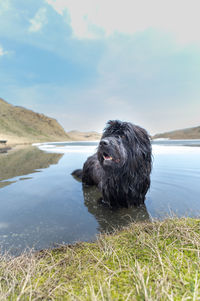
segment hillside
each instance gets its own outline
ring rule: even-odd
[[[196,126],[198,127],[189,128],[173,131],[157,134],[151,138],[155,139],[163,138],[176,139],[200,139],[200,126]]]
[[[19,143],[26,143],[42,141],[54,141],[69,140],[69,137],[64,130],[55,119],[46,116],[21,107],[11,105],[2,99],[0,99],[0,140],[7,140],[8,144]]]
[[[55,141],[77,141],[100,140],[101,135],[95,132],[87,132],[73,131],[66,133],[62,127],[55,119],[48,117],[43,114],[36,113],[31,110],[21,107],[12,105],[0,98],[0,140],[7,140],[7,144],[22,144],[38,142]]]

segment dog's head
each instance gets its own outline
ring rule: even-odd
[[[127,122],[123,122],[116,120],[108,122],[101,139],[99,144],[98,151],[98,158],[103,168],[107,170],[116,169],[120,169],[124,167],[131,169],[136,169],[147,161],[151,162],[151,146],[149,137],[146,131],[142,128],[131,123]]]

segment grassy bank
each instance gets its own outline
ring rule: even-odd
[[[42,252],[35,254],[23,255],[17,258],[7,259],[3,255],[0,265],[0,300],[200,300],[200,220],[190,219],[170,219],[162,222],[144,223],[133,224],[129,227],[112,235],[103,235],[94,243],[82,243],[71,246]]]

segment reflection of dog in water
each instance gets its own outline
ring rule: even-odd
[[[98,188],[94,186],[89,186],[83,185],[84,202],[87,208],[88,208],[88,212],[92,214],[96,219],[99,225],[98,229],[101,233],[104,232],[111,232],[114,230],[122,228],[129,225],[132,222],[145,221],[149,221],[150,218],[147,210],[145,204],[138,207],[133,206],[128,208],[119,208],[116,210],[115,208],[111,210],[111,209],[103,204],[98,202],[101,196],[101,194]]]
[[[111,207],[128,207],[131,205],[139,205],[144,204],[145,196],[150,184],[151,160],[151,146],[150,139],[146,131],[142,128],[128,122],[114,121],[109,121],[105,129],[99,144],[97,153],[87,159],[83,167],[83,170],[76,170],[71,174],[82,180],[83,184],[90,185],[97,185],[102,194],[103,201]]]

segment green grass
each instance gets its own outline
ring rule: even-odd
[[[15,258],[6,258],[2,255],[0,266],[0,300],[126,300],[200,300],[200,220],[188,219],[169,219],[162,222],[142,223],[133,223],[127,228],[112,235],[101,235],[95,243],[80,243],[73,246],[61,247],[57,249],[28,254]]]

